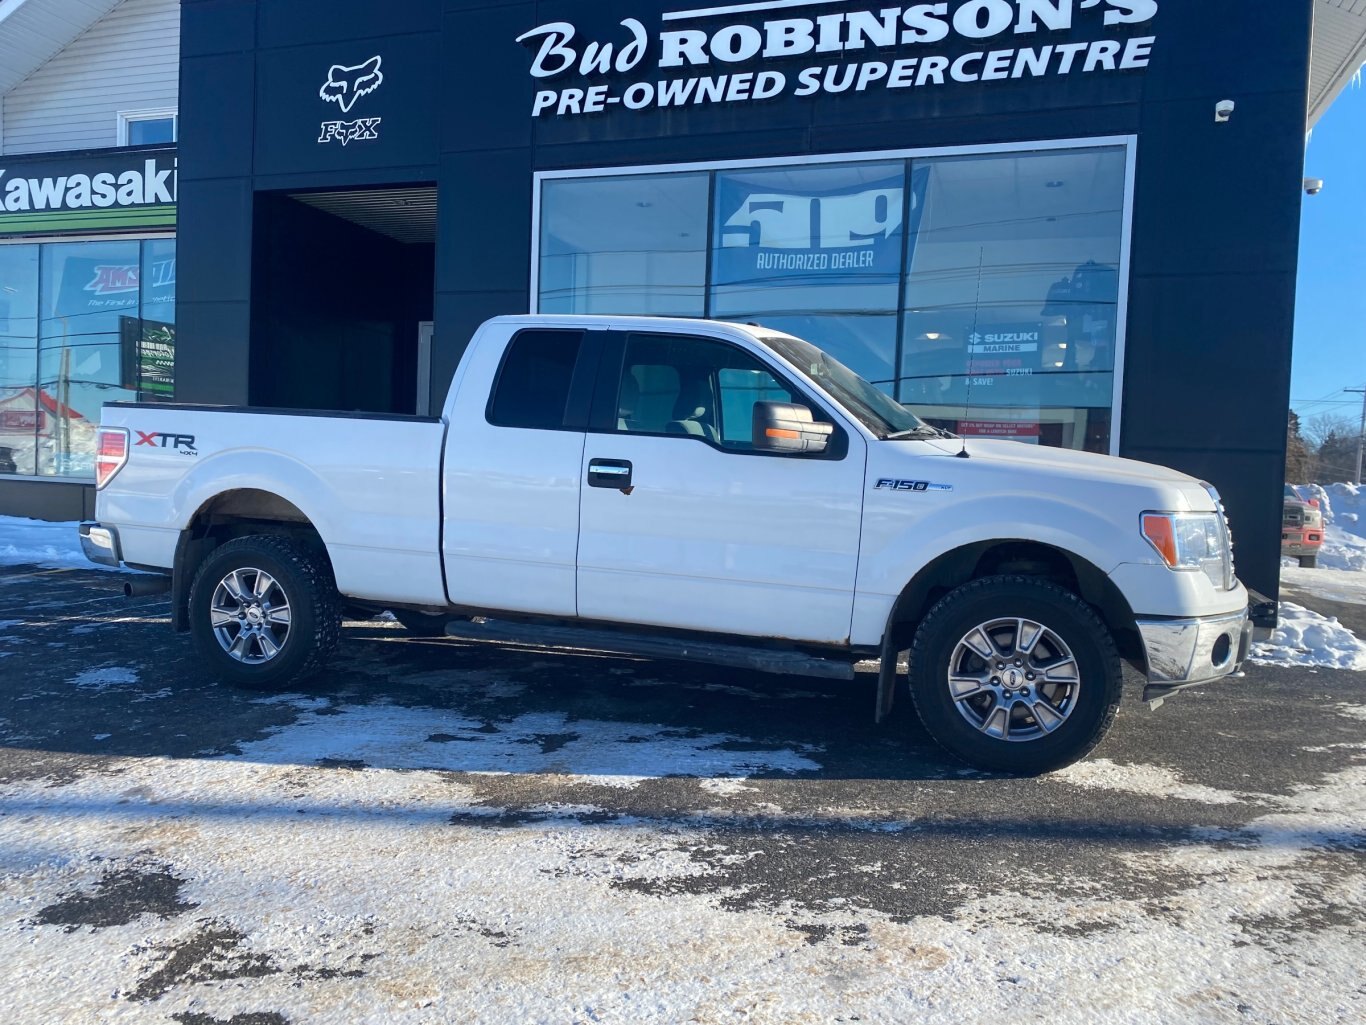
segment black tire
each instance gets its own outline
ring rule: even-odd
[[[211,674],[223,682],[250,689],[282,690],[315,674],[324,666],[339,644],[341,628],[341,603],[326,557],[299,541],[284,536],[258,535],[237,538],[213,550],[198,570],[190,591],[189,614],[192,637]],[[276,614],[266,611],[257,634],[269,632],[272,644],[278,641],[276,653],[267,657],[265,642],[247,637],[242,656],[262,658],[254,662],[230,654],[225,645],[229,637],[236,643],[248,621],[242,618],[223,626],[225,642],[220,642],[212,614],[215,593],[239,569],[244,575],[238,579],[254,586],[263,572],[275,581],[264,604],[275,601]],[[283,634],[275,620],[281,594],[288,609],[287,629]],[[249,604],[232,600],[224,591],[225,605],[250,612]],[[257,602],[258,617],[263,603]]]
[[[393,615],[404,628],[411,634],[417,637],[434,638],[445,636],[446,626],[449,621],[449,616],[436,615],[409,610],[393,610]]]
[[[1307,556],[1299,556],[1298,560],[1300,568],[1317,568],[1318,562],[1318,555],[1309,555]]]
[[[1064,588],[1035,578],[1010,575],[977,579],[942,597],[920,624],[913,642],[910,661],[910,691],[918,715],[930,735],[948,751],[974,767],[1020,775],[1035,775],[1061,768],[1085,757],[1102,741],[1114,721],[1122,695],[1122,665],[1111,632],[1092,607]],[[1022,654],[1023,667],[1012,672],[1013,658],[1003,663],[1005,671],[996,670],[967,643],[976,627],[1000,624],[987,639],[998,653],[1006,630],[1017,629],[1017,640],[1033,639],[1032,652]],[[959,684],[965,699],[955,700],[949,684],[950,664],[957,658],[956,677],[986,675],[981,693],[972,696],[970,686]],[[985,732],[989,724],[1001,728],[1000,714],[1005,716],[1003,733],[1026,739],[1008,740]],[[1014,618],[1046,628],[1041,632],[1006,624]],[[1052,674],[1064,677],[1075,671],[1076,683],[1047,681]],[[1042,672],[1047,693],[1038,689]],[[1056,661],[1070,652],[1073,662]],[[979,636],[975,647],[986,647]]]

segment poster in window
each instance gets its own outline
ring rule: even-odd
[[[907,215],[907,183],[903,174],[832,190],[771,187],[755,182],[756,176],[719,174],[716,180],[716,222],[712,277],[713,286],[896,284],[900,280]],[[913,172],[910,191],[910,230],[914,238],[922,211],[928,171]]]

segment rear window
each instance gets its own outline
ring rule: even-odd
[[[582,332],[537,330],[519,333],[510,343],[489,406],[488,421],[497,426],[531,429],[562,429],[572,376],[582,342]]]

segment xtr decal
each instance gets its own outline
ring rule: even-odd
[[[138,439],[134,447],[147,446],[162,448],[171,448],[187,455],[198,455],[195,445],[195,436],[162,432],[145,432],[135,429]]]

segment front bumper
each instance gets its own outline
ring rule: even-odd
[[[1185,688],[1222,679],[1236,672],[1246,658],[1252,639],[1253,626],[1247,609],[1232,614],[1186,619],[1139,619],[1137,623],[1147,656],[1148,683],[1144,690],[1144,700],[1158,703],[1164,698]]]
[[[1322,547],[1323,541],[1323,532],[1318,529],[1299,531],[1283,531],[1281,549],[1283,555],[1290,555],[1294,556],[1318,554]]]
[[[122,559],[117,530],[112,527],[105,527],[96,522],[85,521],[79,524],[79,535],[83,551],[87,559],[95,563],[116,568],[121,567]]]

